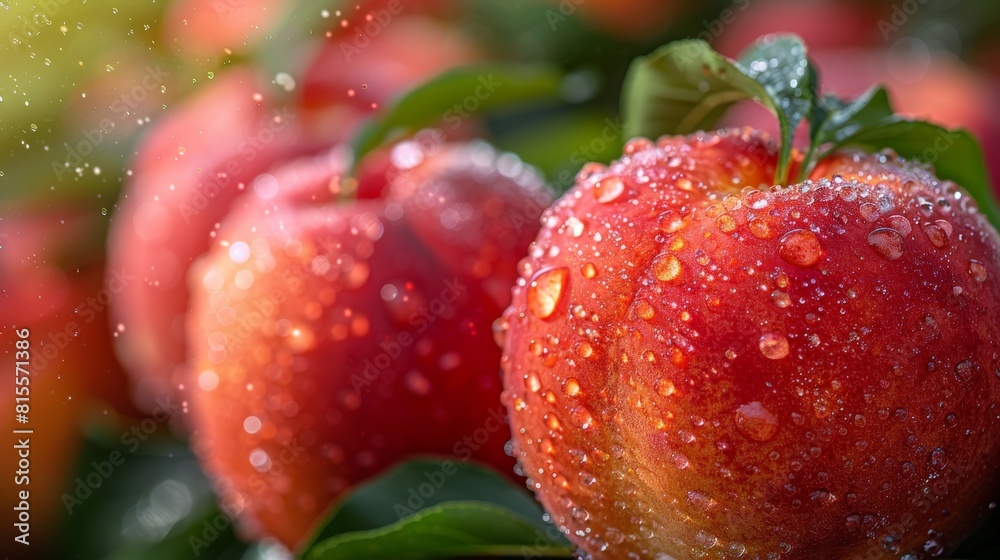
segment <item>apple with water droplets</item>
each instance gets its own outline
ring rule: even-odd
[[[543,227],[522,264],[512,303],[495,327],[504,343],[505,402],[510,414],[517,459],[540,501],[567,536],[591,558],[906,558],[930,558],[954,549],[996,506],[1000,446],[1000,238],[963,187],[936,177],[929,167],[887,153],[840,149],[820,159],[803,179],[773,186],[779,155],[778,143],[749,128],[631,141],[613,164],[586,164],[573,187],[542,218]],[[790,176],[802,170],[803,153],[792,151]]]
[[[406,457],[425,454],[480,461],[512,476],[514,463],[504,450],[509,435],[501,402],[500,354],[490,325],[508,303],[518,261],[538,229],[538,218],[552,200],[537,173],[511,154],[499,154],[484,143],[438,144],[408,141],[366,157],[357,173],[357,200],[337,201],[334,193],[345,191],[347,162],[341,151],[297,161],[274,173],[276,189],[248,194],[228,216],[208,254],[196,262],[189,282],[194,304],[188,320],[191,373],[188,379],[194,446],[220,492],[224,510],[239,519],[243,528],[255,536],[270,535],[293,548],[340,494]]]

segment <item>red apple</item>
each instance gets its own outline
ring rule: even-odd
[[[136,413],[129,403],[129,391],[124,374],[111,349],[112,332],[107,323],[107,306],[126,277],[104,277],[100,253],[91,243],[101,232],[99,213],[85,214],[70,206],[43,208],[19,205],[0,212],[0,335],[11,376],[3,384],[0,396],[9,407],[0,424],[7,435],[2,461],[12,469],[2,486],[3,496],[11,508],[20,504],[22,490],[27,492],[30,549],[40,554],[47,549],[46,542],[55,537],[57,522],[67,512],[61,496],[70,483],[84,436],[82,426],[111,409],[126,416]],[[2,532],[8,550],[20,549],[14,538],[21,533],[13,524],[20,521],[21,512],[13,512]],[[16,406],[25,405],[26,424],[18,421]],[[22,469],[18,464],[26,451],[30,465]],[[16,434],[13,430],[34,430],[29,434]],[[25,439],[28,446],[16,446]]]
[[[573,188],[546,213],[503,320],[505,391],[517,457],[539,499],[570,539],[592,558],[928,558],[952,551],[988,514],[997,496],[1000,439],[1000,238],[962,187],[938,179],[924,167],[887,155],[842,151],[821,162],[803,183],[771,188],[778,148],[760,133],[747,129],[630,142],[623,157],[608,166],[586,165]]]
[[[118,351],[139,386],[140,404],[151,411],[156,396],[176,394],[183,379],[185,354],[184,323],[189,307],[189,293],[185,279],[192,261],[208,249],[214,230],[243,192],[274,181],[267,173],[295,156],[317,153],[353,134],[364,117],[375,112],[371,104],[382,104],[406,88],[470,57],[469,43],[443,44],[438,37],[443,25],[405,13],[397,15],[350,60],[344,58],[340,46],[353,31],[349,26],[326,42],[298,84],[299,96],[292,105],[282,105],[255,68],[229,69],[172,114],[165,116],[140,146],[115,217],[109,243],[110,267],[135,272],[141,279],[114,304],[114,320],[127,326],[117,342]],[[357,10],[358,14],[375,12],[385,2],[371,2],[371,10]],[[364,27],[364,17],[352,15],[352,20]],[[353,86],[354,99],[346,93]]]
[[[484,144],[428,145],[406,142],[395,147],[377,171],[363,171],[365,199],[338,203],[333,199],[345,188],[344,158],[335,153],[298,162],[276,172],[273,188],[245,197],[225,221],[209,253],[198,264],[190,279],[194,305],[188,323],[192,369],[189,384],[195,447],[222,496],[223,506],[252,536],[271,535],[294,548],[329,505],[346,490],[404,458],[424,453],[484,461],[509,474],[514,463],[503,451],[508,434],[500,401],[499,355],[490,325],[509,300],[509,287],[516,277],[516,264],[537,230],[537,217],[550,200],[538,176],[511,154],[498,154]]]

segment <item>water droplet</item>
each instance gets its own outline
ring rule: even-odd
[[[552,269],[544,269],[538,272],[529,285],[527,296],[527,304],[530,312],[539,318],[544,319],[552,316],[560,302],[567,285],[568,275],[568,270],[563,267]]]
[[[729,233],[736,229],[736,223],[734,219],[728,214],[723,214],[717,218],[716,222],[721,231],[725,233]]]
[[[565,222],[565,226],[570,233],[574,237],[580,237],[584,233],[585,229],[585,224],[581,221],[575,217],[570,216]]]
[[[581,389],[578,381],[574,377],[570,377],[565,380],[564,386],[564,392],[567,396],[574,397],[580,393]]]
[[[955,378],[962,383],[972,378],[974,370],[974,363],[970,360],[964,360],[955,365],[954,372]]]
[[[622,152],[626,155],[631,155],[641,151],[644,151],[653,147],[653,143],[649,139],[643,138],[634,138],[626,143]]]
[[[771,239],[774,235],[770,227],[764,220],[758,219],[753,219],[748,224],[751,234],[760,239]]]
[[[788,294],[784,292],[779,290],[774,290],[771,295],[772,301],[780,308],[785,308],[791,305],[791,299]]]
[[[575,425],[583,429],[587,429],[593,425],[593,416],[587,408],[583,406],[575,406],[570,411],[570,416]]]
[[[812,231],[798,229],[787,232],[779,241],[779,253],[783,260],[797,267],[808,268],[814,266],[819,260],[822,254],[822,248],[817,237]]]
[[[766,357],[773,360],[777,360],[785,358],[789,353],[789,344],[787,339],[782,335],[774,333],[766,333],[759,338],[759,348],[762,354]]]
[[[530,391],[537,393],[541,388],[541,383],[537,375],[532,373],[527,376],[527,386]]]
[[[502,317],[495,320],[492,325],[492,330],[495,341],[498,347],[503,347],[505,343],[508,330],[510,325],[508,320]]]
[[[940,470],[946,466],[948,461],[947,452],[943,448],[937,447],[932,450],[930,454],[929,462],[932,467],[937,470]]]
[[[666,253],[658,255],[653,261],[652,268],[654,275],[658,280],[666,282],[674,280],[680,275],[681,269],[681,262],[674,256]]]
[[[670,380],[666,379],[657,379],[654,383],[654,387],[658,394],[662,396],[669,396],[674,394],[676,390],[675,386]]]
[[[774,438],[778,431],[779,426],[777,418],[763,407],[762,403],[756,401],[740,406],[736,411],[736,426],[742,434],[753,441],[764,442],[769,441]]]
[[[643,319],[648,321],[655,317],[655,311],[652,306],[648,301],[644,300],[639,300],[636,304],[635,308],[638,315]]]
[[[987,277],[987,271],[983,263],[974,259],[970,261],[969,272],[973,279],[977,282],[981,283],[985,281]]]
[[[860,213],[867,221],[872,222],[878,219],[879,215],[878,209],[876,205],[872,203],[863,203],[860,207]]]
[[[595,265],[589,262],[584,264],[581,268],[581,272],[586,279],[592,279],[596,276],[597,272]]]
[[[889,222],[892,228],[899,232],[904,237],[909,235],[912,231],[912,227],[908,219],[900,215],[894,215],[889,217]]]
[[[937,248],[943,248],[947,246],[950,237],[952,233],[952,225],[948,222],[944,220],[938,220],[932,223],[930,222],[923,224],[922,229],[929,241]]]
[[[890,228],[880,228],[873,231],[869,234],[867,239],[869,244],[879,255],[888,260],[895,260],[901,257],[903,253],[903,236],[895,230]]]
[[[616,176],[612,175],[606,177],[595,183],[593,190],[595,196],[600,203],[611,203],[620,197],[624,192],[624,183]]]

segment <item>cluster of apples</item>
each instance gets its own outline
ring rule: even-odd
[[[387,467],[414,454],[450,455],[487,464],[513,478],[515,461],[556,525],[592,558],[783,558],[935,556],[952,549],[995,507],[1000,439],[1000,238],[960,185],[937,179],[928,168],[884,154],[839,151],[821,160],[801,183],[773,187],[779,147],[756,127],[629,142],[617,162],[583,166],[572,189],[555,202],[538,173],[515,156],[462,137],[413,139],[382,147],[356,162],[343,145],[373,109],[398,92],[448,68],[479,59],[475,43],[454,35],[446,46],[436,39],[447,30],[437,2],[412,3],[366,47],[345,58],[341,45],[355,26],[338,26],[308,64],[290,98],[273,95],[257,67],[232,66],[152,130],[140,147],[113,220],[106,271],[129,277],[110,303],[116,352],[130,374],[139,406],[151,411],[164,395],[185,402],[179,428],[187,431],[224,504],[248,537],[272,536],[295,549],[337,497]],[[199,1],[179,2],[177,32],[192,49],[213,53],[233,39],[197,32]],[[63,295],[54,325],[63,326],[76,300],[63,275],[37,268],[38,283]],[[260,26],[270,2],[241,7],[247,30]],[[367,2],[350,17],[397,9],[393,2]],[[112,337],[70,348],[107,354]],[[97,272],[78,286],[87,294],[102,288]],[[579,7],[599,16],[609,3],[591,2]],[[19,309],[42,325],[52,317]],[[839,76],[834,54],[823,65]],[[738,110],[733,122],[755,122]],[[927,109],[915,98],[911,114]]]

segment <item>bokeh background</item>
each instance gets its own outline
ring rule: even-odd
[[[128,326],[111,323],[107,311],[116,294],[106,266],[107,232],[136,166],[148,165],[149,137],[172,126],[180,134],[216,120],[224,128],[234,94],[247,92],[296,114],[296,134],[318,148],[344,141],[384,113],[410,89],[451,68],[490,61],[554,72],[560,79],[557,90],[500,110],[474,111],[456,135],[485,138],[538,167],[555,189],[565,189],[584,162],[613,160],[624,142],[618,117],[620,84],[630,60],[676,38],[698,37],[733,57],[763,33],[794,32],[803,37],[829,91],[853,97],[879,81],[886,84],[899,111],[948,125],[966,127],[979,138],[994,178],[1000,171],[1000,3],[971,0],[397,0],[400,11],[384,21],[376,17],[388,2],[316,0],[0,0],[0,344],[4,374],[0,387],[2,448],[2,551],[14,557],[286,559],[289,553],[274,541],[245,542],[219,512],[212,489],[175,420],[151,415],[156,389],[130,382],[113,346]],[[17,463],[8,434],[14,428],[14,328],[31,328],[37,362],[32,364],[32,552],[12,546],[13,466]],[[196,135],[163,164],[176,173],[196,172],[217,146]],[[725,117],[727,123],[775,129],[771,116],[756,106],[742,104]],[[993,524],[961,553],[967,558],[999,558]],[[116,452],[123,459],[94,485],[80,482]],[[192,547],[190,537],[207,535],[206,548]]]

